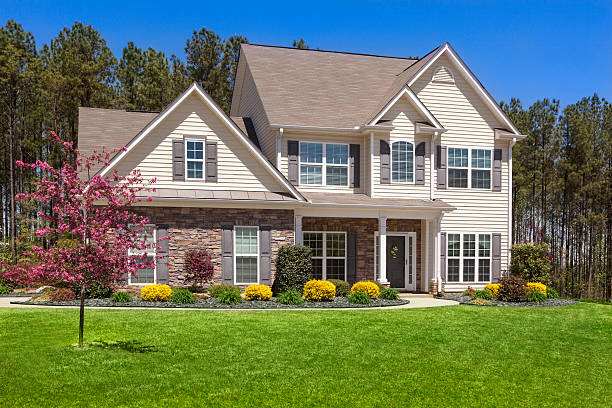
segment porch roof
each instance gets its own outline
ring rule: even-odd
[[[455,210],[456,208],[439,199],[430,200],[393,198],[371,197],[365,194],[339,194],[316,192],[302,193],[312,206],[327,206],[373,208],[378,208],[382,209],[387,208],[413,210],[417,209],[428,210],[436,210],[445,212]]]

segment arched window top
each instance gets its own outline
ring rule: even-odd
[[[392,157],[391,164],[392,182],[397,183],[410,183],[414,182],[414,146],[411,142],[403,141],[397,141],[392,143]]]
[[[432,78],[432,82],[438,82],[450,84],[455,84],[454,76],[452,72],[449,67],[443,66],[438,66],[434,71]]]

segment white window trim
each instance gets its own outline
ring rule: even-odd
[[[491,283],[492,269],[492,233],[486,232],[447,232],[446,253],[446,280],[448,284],[468,284]],[[475,234],[475,257],[464,257],[464,234]],[[449,239],[449,234],[456,234],[460,235],[460,245],[459,256],[450,256],[448,251]],[[452,259],[459,259],[459,281],[452,281],[448,280],[448,261]],[[463,274],[464,259],[474,259],[474,280],[470,281],[464,281]],[[479,235],[485,235],[489,236],[489,257],[480,257],[479,252]],[[479,263],[480,259],[489,259],[489,279],[484,281],[479,280]]]
[[[233,279],[235,285],[249,285],[256,284],[260,282],[260,231],[258,226],[246,225],[238,225],[234,226],[233,233]],[[236,247],[236,228],[247,228],[256,229],[257,233],[257,245],[256,258],[257,278],[256,282],[237,282],[237,267],[236,258],[239,256],[246,256],[253,257],[253,255],[249,255],[237,254]]]
[[[198,136],[184,136],[184,164],[185,168],[184,171],[185,177],[185,181],[200,181],[205,180],[206,174],[206,138]],[[203,155],[202,159],[188,159],[187,154],[187,145],[189,141],[194,142],[203,142]],[[202,162],[202,178],[192,178],[188,177],[188,161]]]
[[[153,239],[154,243],[153,254],[154,263],[153,268],[153,283],[132,283],[132,276],[133,275],[129,274],[128,279],[128,285],[133,286],[144,286],[158,283],[157,282],[157,274],[156,270],[157,262],[156,258],[157,252],[157,228],[152,224],[147,224],[142,226],[145,228],[151,227],[153,231]],[[128,256],[136,255],[131,253],[132,249],[128,249]]]
[[[322,234],[323,252],[323,256],[313,256],[312,259],[322,259],[322,280],[327,280],[327,272],[326,259],[344,259],[344,281],[346,281],[347,275],[347,233],[342,231],[303,231],[302,236],[302,242],[304,242],[304,234],[309,233]],[[344,234],[344,257],[334,256],[327,256],[327,242],[326,238],[328,233],[337,234]]]
[[[406,185],[415,185],[415,148],[416,144],[412,141],[404,140],[396,140],[391,142],[391,157],[390,164],[391,180],[391,184]],[[393,181],[393,144],[398,142],[403,142],[410,143],[412,146],[412,182],[408,181]]]
[[[319,186],[342,187],[349,187],[350,183],[350,145],[347,143],[340,143],[328,141],[299,140],[300,153],[302,149],[302,143],[322,144],[322,163],[315,163],[301,162],[301,152],[298,156],[298,181],[301,186]],[[326,163],[326,153],[328,144],[337,145],[342,145],[347,146],[347,164],[330,164]],[[301,181],[301,167],[303,163],[305,165],[322,166],[322,173],[321,184],[303,183]],[[328,185],[326,180],[327,170],[327,166],[334,167],[347,167],[347,183],[344,185]]]
[[[492,168],[493,170],[493,164],[494,156],[493,158],[494,149],[485,147],[475,147],[457,146],[453,145],[451,146],[447,146],[447,155],[446,172],[447,188],[450,190],[457,190],[464,191],[468,190],[481,191],[492,191],[493,183],[492,176],[493,178]],[[449,161],[450,155],[448,151],[450,148],[455,149],[468,149],[468,167],[452,167],[452,169],[468,169],[468,186],[464,188],[462,187],[451,187],[449,181],[449,177],[448,173],[451,168],[449,165]],[[486,150],[490,151],[491,157],[491,167],[489,168],[490,176],[490,186],[488,189],[484,188],[476,188],[472,187],[472,169],[479,170],[487,170],[482,168],[472,168],[472,150]]]

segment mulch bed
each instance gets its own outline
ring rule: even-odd
[[[577,301],[566,299],[549,299],[545,302],[540,303],[536,302],[506,302],[495,299],[488,300],[492,303],[490,304],[473,304],[469,303],[473,300],[470,296],[461,296],[461,294],[446,294],[440,298],[460,302],[461,304],[465,304],[473,306],[489,306],[512,307],[541,307],[562,306],[566,306],[578,303]]]
[[[133,298],[131,302],[125,303],[119,303],[111,302],[110,299],[87,299],[84,304],[88,307],[136,307],[149,308],[153,307],[158,308],[191,308],[214,309],[298,309],[302,308],[315,309],[354,308],[361,308],[384,307],[409,304],[409,300],[395,300],[375,299],[368,305],[357,304],[349,303],[346,297],[336,297],[333,301],[325,302],[305,302],[300,305],[286,305],[278,303],[274,297],[268,301],[247,301],[234,305],[229,305],[218,303],[216,298],[200,299],[193,304],[182,304],[170,302],[152,302],[144,301],[138,298]],[[10,303],[14,304],[49,306],[80,306],[79,300],[71,301],[54,302],[48,301],[16,301]]]

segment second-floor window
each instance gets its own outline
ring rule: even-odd
[[[491,189],[491,150],[484,149],[452,148],[448,147],[448,186],[451,188],[466,188],[470,187],[474,189]]]
[[[192,139],[186,139],[185,143],[186,155],[186,179],[204,179],[204,140]]]
[[[316,142],[300,142],[300,184],[307,185],[321,185],[348,186],[348,157],[349,153],[348,144],[314,143]]]
[[[399,141],[392,143],[392,182],[397,183],[410,183],[414,182],[414,151],[412,142]]]

